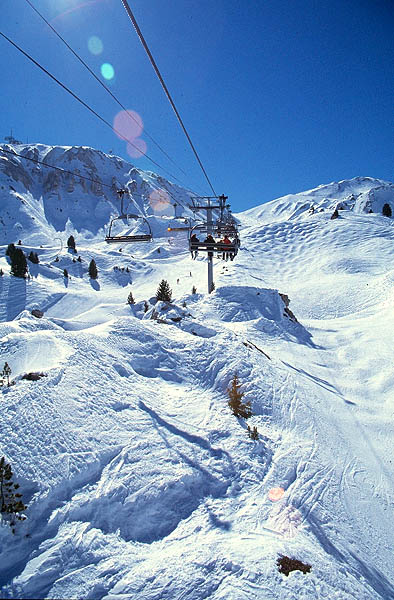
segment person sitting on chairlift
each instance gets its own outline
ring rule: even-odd
[[[224,259],[227,261],[230,255],[231,258],[231,253],[226,250],[224,250],[222,255],[223,261]],[[222,241],[222,243],[230,246],[231,244],[231,242],[227,235],[225,235]]]
[[[207,245],[207,249],[209,250],[210,248],[211,243],[212,245],[212,250],[213,250],[213,244],[215,244],[216,243],[214,238],[213,238],[211,234],[208,234],[205,240],[204,241]],[[208,251],[208,257],[213,257],[213,251],[212,251]]]
[[[191,249],[191,255],[192,259],[196,260],[198,253],[198,249],[192,244],[198,244],[199,240],[196,234],[193,234],[191,237],[191,244],[192,242]]]

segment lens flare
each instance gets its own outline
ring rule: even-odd
[[[268,493],[268,498],[270,501],[275,502],[279,500],[284,496],[285,492],[285,490],[281,487],[274,487],[276,488],[271,488]]]
[[[143,130],[143,122],[141,116],[137,112],[130,110],[125,111],[123,110],[116,114],[113,121],[113,125],[114,131],[118,138],[129,141],[133,141],[140,136]]]
[[[150,194],[149,201],[151,207],[154,212],[158,212],[162,213],[166,211],[171,205],[168,193],[164,190],[160,189],[159,190],[155,190]]]
[[[88,41],[88,48],[90,52],[94,55],[98,55],[102,53],[103,51],[103,43],[101,39],[99,37],[95,36],[91,36]]]
[[[103,63],[101,66],[101,73],[104,79],[110,80],[114,78],[115,74],[115,72],[113,66],[109,63]]]
[[[266,522],[266,527],[288,539],[295,537],[300,529],[303,521],[301,512],[293,506],[289,505],[284,507],[280,505],[276,505],[272,508],[268,519]]]
[[[127,145],[127,151],[129,155],[133,158],[140,158],[146,154],[147,152],[147,145],[143,139],[134,139],[132,143],[133,144],[129,143]]]

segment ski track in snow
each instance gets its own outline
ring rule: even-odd
[[[12,279],[6,258],[0,258],[0,346],[3,360],[10,363],[15,385],[2,389],[1,451],[11,463],[28,509],[15,537],[4,524],[0,529],[0,584],[3,598],[57,598],[211,600],[286,599],[390,600],[394,595],[392,516],[393,512],[392,350],[394,270],[390,269],[394,231],[391,220],[354,211],[368,201],[377,213],[392,190],[389,184],[364,177],[277,200],[240,215],[242,247],[235,262],[215,262],[216,292],[206,296],[206,264],[202,257],[192,262],[186,251],[183,233],[169,243],[165,220],[154,217],[155,242],[117,251],[96,238],[110,214],[104,199],[93,220],[92,232],[76,233],[80,263],[54,243],[56,225],[65,220],[54,197],[35,200],[28,168],[16,183],[11,201],[4,195],[9,231],[16,232],[11,216],[25,227],[26,248],[39,252],[41,264],[32,266],[30,281]],[[106,181],[126,166],[88,149],[50,149],[51,158],[99,169]],[[245,423],[230,415],[226,391],[236,371],[255,414],[249,422],[260,430],[259,442],[248,440]],[[85,207],[78,215],[78,193],[98,202],[74,180],[65,194],[61,175],[52,183],[75,219],[83,222]],[[287,579],[277,571],[276,560],[281,553],[312,564],[311,574],[293,573]],[[173,307],[150,305],[146,314],[142,301],[152,298],[162,277],[169,280],[175,299]],[[145,193],[156,180],[128,166],[125,181],[133,180]],[[86,272],[92,257],[100,268],[97,282],[89,281]],[[298,323],[290,320],[278,292],[288,295]],[[46,373],[38,382],[21,380],[22,374],[34,371]],[[332,209],[343,200],[347,207],[334,222],[329,219]],[[271,502],[269,490],[283,487],[283,497]],[[138,303],[132,307],[125,305],[130,289]],[[42,320],[31,316],[32,307],[45,311]],[[312,203],[325,210],[308,215]],[[8,178],[22,167],[8,165]],[[72,277],[68,281],[61,275],[66,267]],[[42,170],[37,188],[46,184]],[[48,147],[38,146],[37,153],[48,153]]]

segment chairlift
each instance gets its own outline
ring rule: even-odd
[[[133,214],[127,213],[129,214],[122,214],[112,219],[109,228],[108,234],[104,240],[108,243],[121,243],[144,242],[148,242],[152,241],[153,237],[152,232],[150,225],[148,221],[145,217],[139,215]],[[148,229],[149,233],[133,235],[126,234],[128,235],[113,234],[112,229],[114,222],[120,220],[126,220],[131,219],[140,220],[144,221]]]
[[[121,208],[120,215],[111,220],[108,233],[104,240],[108,243],[121,243],[144,242],[150,242],[153,238],[151,227],[147,219],[142,216],[125,212],[123,201],[124,195],[129,193],[127,189],[116,190],[121,200]],[[128,235],[112,234],[112,228],[115,221],[122,220],[127,222],[129,218],[137,220],[143,220],[147,226],[149,233],[134,235]]]
[[[213,256],[213,253],[216,253],[218,258],[226,258],[230,257],[231,261],[236,256],[240,247],[240,242],[239,233],[234,223],[215,222],[217,223],[208,225],[205,223],[198,224],[190,229],[189,240],[189,249],[192,255],[198,252],[208,253],[208,256]],[[217,236],[232,238],[230,244],[215,240]],[[214,241],[207,239],[210,234]]]

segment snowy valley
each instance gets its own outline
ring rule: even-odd
[[[206,294],[206,258],[191,260],[185,231],[169,232],[167,228],[191,217],[191,193],[154,174],[141,171],[117,157],[88,148],[53,147],[38,145],[4,146],[0,156],[0,332],[1,360],[12,368],[12,385],[1,387],[0,455],[10,464],[27,508],[13,535],[4,517],[0,529],[0,586],[2,598],[87,598],[101,600],[213,600],[394,599],[393,474],[394,368],[392,353],[394,285],[394,220],[381,214],[386,204],[394,211],[394,183],[365,177],[323,185],[303,193],[286,196],[236,215],[240,228],[241,248],[235,261],[214,260],[215,292]],[[145,216],[154,234],[152,243],[106,246],[104,239],[112,216],[119,212],[118,188],[130,191],[130,212]],[[227,390],[236,373],[254,415],[247,421],[235,418],[229,407]],[[29,279],[12,277],[6,247],[19,242],[24,254],[37,253],[39,264],[29,262]],[[312,567],[307,574],[295,569],[287,576],[279,571],[277,561],[283,555]],[[172,289],[173,303],[156,302],[155,293],[162,278]],[[94,258],[99,278],[90,280],[87,267]],[[76,238],[76,254],[66,248],[68,236]],[[258,428],[259,440],[249,438],[247,426]],[[139,233],[143,225],[137,219],[126,226]],[[36,382],[21,378],[28,373],[44,374]],[[48,168],[43,162],[74,174]],[[126,303],[131,291],[136,304]],[[339,218],[329,218],[337,207]]]

